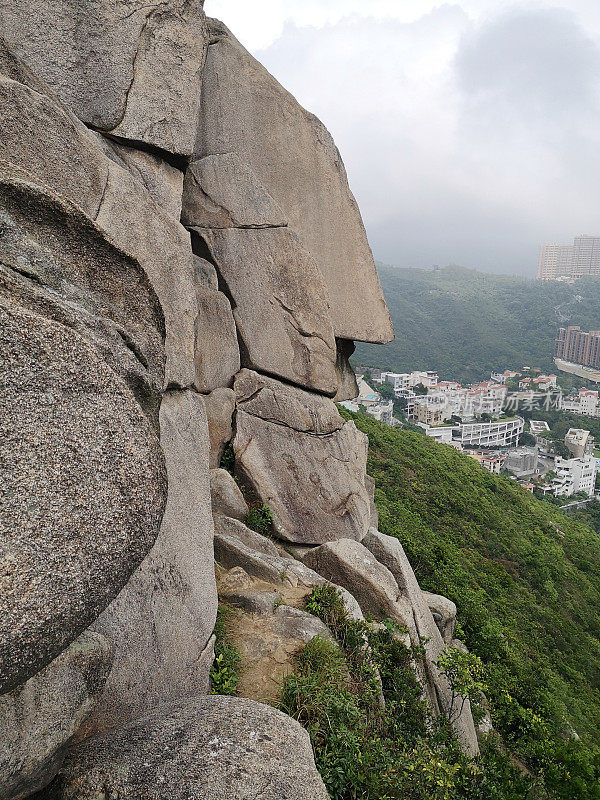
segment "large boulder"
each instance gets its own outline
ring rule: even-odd
[[[206,52],[207,30],[201,0],[172,0],[144,5],[134,0],[122,0],[118,3],[107,3],[102,0],[67,0],[48,0],[34,4],[0,0],[0,33],[10,42],[18,56],[58,94],[62,100],[89,127],[110,133],[114,136],[154,146],[175,154],[188,155],[192,152],[199,115],[202,72]]]
[[[101,797],[125,800],[231,800],[328,800],[328,795],[315,767],[308,734],[296,721],[268,706],[245,699],[210,696],[185,700],[158,710],[153,714],[89,740],[71,750],[62,769],[58,796],[59,800],[97,800]]]
[[[45,668],[22,685],[0,696],[0,796],[5,800],[21,800],[48,784],[54,777],[60,768],[67,746],[83,721],[93,708],[107,675],[112,659],[112,648],[110,642],[100,635],[89,631],[84,633]]]
[[[217,600],[213,561],[213,527],[210,502],[208,426],[202,397],[191,391],[170,391],[165,394],[160,411],[161,443],[165,455],[168,481],[168,500],[159,536],[152,550],[119,595],[92,627],[114,641],[116,649],[114,663],[102,695],[94,711],[81,730],[81,736],[94,734],[142,715],[163,702],[207,692],[212,653],[210,639],[216,616]]]
[[[236,466],[242,480],[247,482],[272,510],[275,533],[282,539],[301,544],[319,544],[341,538],[360,539],[365,535],[370,524],[370,502],[365,482],[367,450],[367,437],[358,431],[353,422],[343,423],[332,401],[250,373],[243,373],[235,385],[238,401],[234,447]]]
[[[385,343],[393,338],[393,331],[358,207],[349,189],[345,170],[339,153],[329,133],[313,114],[309,113],[247,52],[222,23],[210,19],[210,40],[203,79],[201,120],[196,150],[198,158],[224,153],[237,155],[281,209],[286,220],[313,259],[323,278],[331,304],[328,314],[337,337]]]
[[[194,283],[194,267],[189,233],[168,213],[158,206],[139,177],[107,156],[97,134],[90,132],[51,95],[10,78],[0,76],[0,105],[3,110],[0,120],[0,173],[12,180],[20,179],[68,204],[72,203],[96,225],[105,240],[136,260],[148,277],[159,300],[165,318],[167,362],[164,385],[191,386],[195,380],[195,321],[198,313]],[[5,70],[15,75],[15,69],[5,66]]]
[[[221,469],[213,469],[210,473],[210,482],[211,500],[213,513],[219,513],[227,517],[237,519],[242,521],[246,519],[249,509],[247,504],[239,487],[232,476],[227,470]]]
[[[201,235],[230,297],[239,336],[243,346],[242,360],[245,365],[275,375],[298,385],[333,396],[337,390],[335,339],[329,318],[329,306],[321,276],[312,258],[292,231],[283,227],[261,229],[202,229]]]
[[[0,507],[0,692],[17,686],[50,662],[96,618],[123,586],[150,549],[156,537],[164,508],[166,485],[162,456],[156,433],[130,389],[87,340],[59,322],[23,308],[6,297],[0,296],[0,393],[0,469],[3,501]]]
[[[207,287],[196,282],[195,291],[197,303],[197,315],[195,323],[195,386],[199,391],[208,393],[220,387],[229,385],[240,366],[240,359],[235,322],[230,304],[225,294]]]

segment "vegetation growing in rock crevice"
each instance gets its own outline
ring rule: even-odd
[[[217,618],[214,630],[215,640],[215,658],[210,671],[210,693],[214,694],[236,696],[239,679],[241,662],[241,657],[234,644],[230,635],[231,628],[235,625],[236,609],[224,603],[220,603],[217,614]]]
[[[491,737],[484,745],[481,758],[471,761],[462,752],[444,720],[433,720],[427,710],[410,661],[419,654],[404,646],[392,621],[375,626],[350,620],[345,613],[341,598],[331,586],[314,589],[307,601],[306,609],[320,617],[332,630],[338,645],[316,636],[298,656],[296,670],[285,679],[279,708],[300,721],[308,730],[315,753],[316,763],[333,800],[486,800],[520,800],[531,796],[532,781],[517,770]]]
[[[505,744],[542,781],[546,798],[570,800],[600,798],[600,675],[600,541],[594,531],[545,502],[536,499],[512,481],[490,474],[465,455],[422,436],[385,427],[371,418],[342,412],[370,437],[368,472],[375,478],[380,530],[401,540],[423,589],[445,594],[457,604],[459,624],[457,634],[483,662],[493,722]]]

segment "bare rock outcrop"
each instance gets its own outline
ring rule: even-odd
[[[0,696],[0,796],[5,800],[22,800],[50,782],[59,770],[67,747],[83,721],[93,708],[101,691],[111,664],[113,653],[111,643],[99,634],[86,631],[79,637],[51,663],[24,684]]]
[[[202,74],[207,42],[207,28],[201,0],[168,0],[164,2],[141,3],[136,0],[108,3],[98,0],[86,2],[53,0],[35,4],[35,14],[29,3],[1,0],[0,5],[0,31],[20,58],[57,93],[65,104],[88,126],[120,138],[153,146],[174,154],[187,155],[192,153],[199,115]]]
[[[94,628],[115,643],[115,659],[104,690],[94,712],[86,722],[80,736],[94,734],[142,715],[164,702],[207,692],[209,668],[213,658],[211,636],[216,616],[217,599],[213,565],[213,524],[210,505],[208,428],[202,396],[188,390],[167,392],[163,399],[160,412],[161,444],[165,456],[169,489],[167,504],[160,532],[154,547],[119,595],[94,624]]]
[[[342,538],[361,540],[370,525],[370,504],[365,482],[367,438],[357,430],[353,422],[343,422],[332,401],[262,377],[250,372],[243,372],[235,382],[238,404],[233,446],[236,458],[236,468],[272,511],[275,531],[283,540],[303,544],[317,544]]]
[[[266,705],[237,698],[211,696],[183,700],[127,725],[82,743],[71,751],[63,767],[58,795],[59,800],[96,800],[101,796],[132,800],[185,800],[255,800],[258,796],[263,800],[328,800],[328,795],[315,767],[308,734],[296,721]]]
[[[210,39],[203,79],[201,120],[195,153],[200,158],[222,153],[234,153],[240,158],[282,210],[286,220],[313,259],[322,276],[330,302],[329,317],[336,337],[385,343],[393,338],[392,327],[357,204],[349,189],[345,170],[339,153],[329,133],[316,117],[308,112],[248,53],[223,24],[209,19]]]

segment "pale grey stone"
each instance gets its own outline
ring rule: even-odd
[[[189,155],[192,150],[198,123],[202,74],[207,42],[206,22],[201,2],[170,0],[143,5],[135,0],[122,0],[118,3],[89,0],[84,4],[75,0],[47,0],[43,2],[27,3],[0,0],[0,33],[5,36],[17,55],[60,96],[62,100],[86,125],[122,138],[145,143],[176,154]]]
[[[229,301],[224,294],[196,283],[195,291],[197,302],[197,315],[195,325],[195,387],[202,392],[210,392],[219,387],[229,386],[240,367],[240,359],[235,322]]]
[[[161,521],[166,494],[163,460],[156,433],[128,386],[84,338],[58,322],[26,310],[5,297],[0,299],[0,404],[1,482],[3,498],[0,508],[0,692],[19,685],[49,663],[85,629],[114,598],[153,545]]]
[[[196,285],[202,285],[215,291],[219,289],[218,275],[215,266],[205,259],[195,255],[193,259],[194,269],[194,277]]]
[[[65,749],[83,721],[93,708],[110,667],[113,652],[110,642],[96,633],[84,632],[47,666],[24,684],[0,696],[0,796],[5,800],[21,800],[48,784],[58,772],[65,754]]]
[[[456,624],[457,609],[455,603],[442,595],[430,593],[424,591],[423,596],[432,614],[445,643],[450,644],[453,638]]]
[[[156,154],[135,148],[126,144],[111,140],[103,136],[98,135],[105,152],[121,166],[128,169],[131,173],[143,183],[153,200],[165,211],[179,223],[181,215],[184,173]]]
[[[212,469],[210,473],[210,480],[211,500],[213,513],[219,513],[227,517],[237,519],[243,522],[246,518],[249,510],[241,491],[231,474],[223,469]]]
[[[358,207],[350,191],[341,157],[330,135],[321,123],[309,113],[243,48],[222,23],[210,20],[211,43],[208,50],[203,82],[201,122],[196,150],[198,158],[220,153],[235,153],[253,172],[256,178],[281,208],[289,225],[297,234],[322,274],[331,304],[329,315],[336,335],[343,339],[387,342],[393,338],[393,331]]]
[[[334,399],[335,402],[341,402],[347,400],[351,400],[357,397],[359,392],[355,374],[349,362],[350,356],[354,353],[355,347],[354,342],[343,339],[336,339],[337,354],[336,359],[336,372],[338,380],[338,389]]]
[[[236,432],[233,444],[236,458],[236,469],[245,481],[249,483],[272,512],[275,533],[283,540],[303,544],[318,544],[340,538],[362,539],[370,525],[370,505],[364,479],[367,454],[367,437],[357,430],[353,422],[347,422],[338,430],[330,434],[318,435],[303,433],[273,422],[269,422],[239,409],[236,418]]]
[[[196,800],[256,800],[258,794],[262,800],[328,800],[328,795],[315,767],[308,734],[296,721],[269,706],[239,698],[211,696],[185,700],[162,708],[151,715],[87,741],[70,751],[61,773],[62,781],[57,800],[97,800],[101,795],[129,800]]]
[[[370,504],[370,528],[378,529],[378,511],[374,502],[375,480],[369,475],[365,473],[365,485]]]
[[[194,327],[197,309],[194,287],[194,274],[189,233],[156,204],[141,181],[107,157],[99,143],[97,135],[90,132],[54,98],[8,78],[0,77],[0,106],[3,110],[0,120],[0,174],[32,184],[83,211],[99,227],[106,241],[139,262],[158,297],[165,317],[167,362],[164,385],[191,386],[195,380],[194,348],[195,344]]]
[[[328,398],[291,386],[248,369],[242,369],[235,378],[234,387],[238,408],[246,413],[266,421],[280,424],[300,432],[320,434],[329,434],[342,429],[344,422],[334,403]]]
[[[256,178],[246,163],[235,152],[208,156],[190,164],[185,175],[182,221],[185,225],[203,228],[226,228],[230,227],[255,228],[286,226],[286,221],[282,211]]]
[[[224,230],[202,229],[201,234],[207,244],[232,303],[234,316],[243,348],[243,365],[277,376],[300,386],[334,396],[337,388],[335,340],[329,319],[328,302],[322,278],[314,262],[295,234],[286,228],[246,229],[229,228]]]
[[[247,547],[256,552],[276,559],[280,558],[280,554],[276,546],[271,540],[251,529],[238,519],[232,518],[222,514],[216,514],[214,519],[215,531],[216,536],[234,537],[238,539]]]
[[[231,591],[219,591],[220,599],[230,605],[240,608],[249,613],[255,613],[265,615],[273,613],[276,603],[281,603],[281,595],[277,592],[260,591],[248,589],[240,589]]]
[[[166,392],[160,411],[161,443],[166,459],[168,483],[168,501],[160,533],[154,547],[120,594],[93,626],[113,641],[116,648],[115,661],[96,709],[82,728],[81,736],[93,735],[146,713],[161,703],[179,698],[208,692],[210,638],[216,617],[217,597],[213,563],[213,525],[210,505],[208,429],[202,396],[188,390]]]
[[[208,422],[210,441],[210,465],[211,469],[219,468],[226,444],[230,442],[233,436],[232,420],[235,409],[235,394],[233,390],[226,388],[218,388],[207,394],[204,398]]]

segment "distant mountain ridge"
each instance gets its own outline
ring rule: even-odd
[[[587,329],[600,329],[600,278],[582,279],[572,286],[555,282],[543,282],[511,276],[489,274],[454,266],[432,271],[398,268],[378,263],[379,274],[396,333],[395,341],[384,347],[358,343],[353,362],[402,372],[414,369],[436,369],[442,377],[466,382],[486,377],[493,369],[518,368],[526,365],[550,371],[553,367],[554,343],[558,326],[572,324]]]

